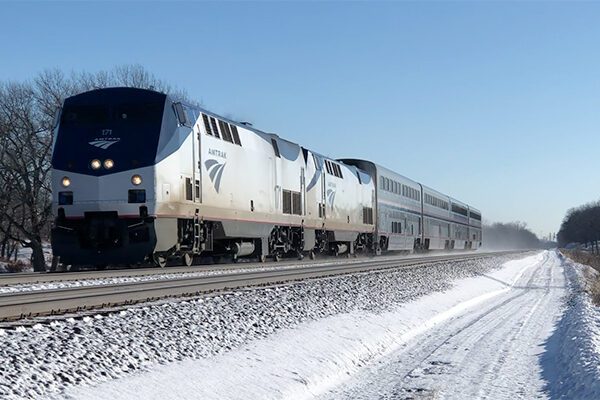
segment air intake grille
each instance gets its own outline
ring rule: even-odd
[[[293,191],[283,190],[283,213],[286,214],[302,215],[301,193]]]
[[[363,223],[372,225],[373,223],[373,208],[363,207]]]

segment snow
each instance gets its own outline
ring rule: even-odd
[[[568,311],[558,323],[555,331],[545,344],[547,350],[541,361],[547,366],[544,376],[548,382],[546,389],[552,398],[587,399],[600,399],[600,307],[594,306],[585,292],[586,275],[599,276],[598,272],[589,267],[566,260],[567,265],[566,272],[574,283],[573,290],[569,294],[567,300]],[[552,353],[558,356],[551,357]]]
[[[66,391],[73,398],[100,399],[109,397],[116,399],[144,398],[153,399],[245,399],[249,398],[276,399],[281,398],[306,399],[407,398],[415,393],[446,398],[532,398],[546,395],[542,376],[549,365],[540,361],[544,341],[551,336],[554,324],[562,316],[561,297],[569,291],[569,281],[556,254],[546,252],[522,260],[506,263],[504,268],[486,275],[462,280],[449,290],[430,294],[389,311],[375,313],[358,310],[313,321],[246,345],[239,349],[211,358],[184,361],[163,366],[90,388],[76,388]],[[597,398],[599,383],[598,363],[587,361],[597,369],[572,390],[557,392],[570,398]],[[575,329],[566,345],[573,347],[557,354],[565,357],[565,367],[582,364],[572,356],[582,343],[575,339],[587,332]]]
[[[27,247],[22,247],[17,249],[16,261],[14,257],[11,257],[11,260],[21,263],[25,266],[20,272],[29,272],[33,271],[31,264],[31,259],[32,249]],[[46,264],[50,264],[52,260],[52,253],[51,244],[47,242],[42,242],[42,248],[46,262]],[[0,261],[0,273],[9,273],[8,262],[6,261]]]
[[[177,302],[159,302],[104,315],[55,321],[16,330],[0,330],[5,347],[0,348],[0,398],[138,399],[273,399],[277,398],[308,399],[487,398],[600,398],[600,312],[582,291],[583,267],[561,260],[555,252],[543,252],[537,255],[509,262],[507,257],[455,263],[439,263],[428,267],[326,278],[271,288],[253,289],[205,298],[193,298]]]
[[[14,399],[51,397],[64,398],[64,391],[75,386],[91,385],[120,378],[164,364],[171,364],[188,359],[205,359],[237,349],[258,339],[265,339],[276,333],[334,315],[360,311],[378,313],[432,292],[450,289],[453,280],[477,275],[499,268],[511,256],[501,256],[486,259],[431,263],[426,266],[347,275],[305,281],[273,287],[248,289],[206,297],[195,297],[184,300],[155,302],[115,312],[105,312],[102,317],[85,320],[78,318],[63,319],[47,318],[41,329],[6,329],[0,349],[0,398]]]

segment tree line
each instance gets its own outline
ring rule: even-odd
[[[577,243],[590,246],[598,253],[598,241],[600,241],[600,201],[589,203],[568,210],[563,220],[559,231],[557,237],[560,246],[563,247],[571,243]]]
[[[139,65],[123,65],[110,70],[93,73],[84,72],[67,74],[60,70],[47,70],[37,75],[34,79],[22,82],[8,81],[0,81],[0,257],[7,259],[15,257],[20,246],[31,248],[32,252],[31,263],[35,271],[44,271],[46,267],[42,244],[49,239],[51,220],[51,155],[54,131],[59,110],[64,98],[89,90],[107,87],[118,86],[152,89],[170,94],[179,99],[187,99],[185,92],[177,89],[157,78]]]

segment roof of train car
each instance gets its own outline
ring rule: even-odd
[[[378,170],[382,170],[386,172],[397,176],[415,185],[416,186],[420,186],[420,183],[414,180],[396,172],[383,166],[368,160],[349,158],[341,158],[336,160],[347,165],[344,161],[356,161],[368,163],[372,165]]]
[[[368,163],[374,166],[377,171],[381,170],[392,173],[418,185],[422,186],[423,190],[431,194],[437,195],[454,203],[467,207],[471,210],[479,213],[481,212],[468,204],[436,190],[430,187],[411,179],[406,177],[405,176],[394,171],[381,165],[369,160],[350,158],[343,158],[338,161],[344,162],[344,160],[361,162]]]
[[[469,207],[468,204],[465,203],[452,197],[449,197],[450,201],[452,204],[456,204],[465,207]]]
[[[192,105],[188,103],[182,102],[185,105],[207,115],[217,118],[221,120],[258,134],[276,138],[278,140],[282,141],[301,147],[301,148],[309,151],[313,154],[317,156],[330,161],[340,162],[334,158],[324,155],[310,148],[301,145],[297,143],[284,138],[275,133],[263,131],[245,123],[239,121],[235,121],[210,111],[202,107],[196,105]]]
[[[478,213],[481,214],[481,211],[478,209],[471,206],[467,206],[469,207],[469,211],[473,211]]]

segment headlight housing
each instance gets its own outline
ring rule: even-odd
[[[71,182],[70,178],[69,178],[65,176],[65,177],[62,178],[61,182],[62,186],[66,188],[70,186]]]
[[[109,169],[113,168],[114,164],[114,161],[111,159],[106,159],[103,164],[105,169]]]
[[[132,184],[136,186],[140,185],[142,182],[142,177],[140,175],[136,174],[132,176],[131,179]]]
[[[102,165],[101,161],[97,159],[92,159],[90,163],[90,167],[94,170],[96,170],[100,169]]]

